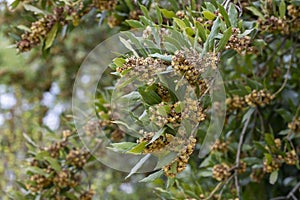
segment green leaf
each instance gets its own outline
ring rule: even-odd
[[[114,64],[118,67],[122,67],[123,65],[126,61],[124,58],[117,58],[113,59]]]
[[[181,30],[185,30],[186,26],[186,25],[183,20],[177,18],[173,18],[175,23],[179,26]]]
[[[250,11],[255,15],[259,17],[261,19],[265,20],[264,16],[263,15],[256,7],[252,6],[248,7],[245,8]]]
[[[255,141],[253,142],[256,148],[260,150],[264,153],[267,153],[268,152],[265,148],[263,144],[257,141]]]
[[[286,109],[282,108],[278,109],[275,110],[275,111],[280,114],[281,118],[282,117],[285,122],[289,122],[293,120],[293,114]]]
[[[266,159],[268,165],[272,162],[273,158],[271,154],[267,153],[264,154],[264,155]]]
[[[165,61],[170,62],[172,61],[172,56],[170,55],[164,55],[157,53],[153,54],[150,54],[149,56],[154,58],[158,58]]]
[[[51,47],[57,34],[58,28],[58,26],[59,28],[58,23],[55,23],[48,34],[47,35],[46,41],[45,42],[45,46],[44,48],[45,50]]]
[[[278,178],[278,170],[273,172],[272,172],[269,179],[269,183],[271,184],[275,184]]]
[[[15,9],[19,4],[20,0],[16,0],[14,1],[13,1],[10,5],[12,9]]]
[[[152,154],[148,154],[146,155],[132,168],[130,172],[125,178],[126,179],[127,179],[138,171],[142,166],[149,158],[151,155]]]
[[[163,170],[160,170],[156,172],[151,174],[148,176],[139,181],[140,182],[151,182],[157,179],[162,176],[163,172]]]
[[[165,17],[169,19],[174,18],[172,17],[176,17],[176,14],[172,11],[171,11],[164,9],[160,9],[164,17]]]
[[[229,18],[229,16],[227,12],[224,7],[220,4],[218,2],[217,6],[218,5],[219,10],[221,14],[224,18],[225,24],[226,22],[227,27],[230,27],[231,25]]]
[[[142,5],[140,5],[140,7],[144,15],[147,19],[151,20],[151,17],[150,17],[148,9],[144,6]]]
[[[142,153],[145,148],[147,144],[147,142],[142,142],[137,145],[133,147],[133,148],[128,151],[129,153],[138,154]]]
[[[255,110],[255,108],[250,108],[243,117],[242,122],[243,123],[250,118],[253,113]]]
[[[214,46],[214,40],[218,33],[219,33],[220,27],[220,19],[218,16],[216,20],[215,20],[211,29],[211,31],[208,37],[208,48],[209,50],[213,48]]]
[[[274,139],[274,136],[271,134],[265,134],[265,140],[268,146],[276,146]]]
[[[234,4],[232,3],[230,3],[229,12],[229,19],[232,27],[237,27],[238,23],[237,24],[238,20],[238,12]]]
[[[163,19],[162,18],[162,14],[160,9],[157,5],[156,7],[156,12],[158,23],[160,26],[162,23]]]
[[[216,50],[216,52],[218,52],[222,50],[223,50],[226,45],[232,34],[232,29],[230,26],[224,33],[222,38],[221,39],[218,44],[218,46]]]
[[[116,150],[125,152],[128,151],[134,147],[138,145],[136,143],[128,142],[122,142],[120,143],[113,143],[110,145],[114,148],[112,149],[116,149]]]
[[[279,10],[280,18],[284,18],[284,17],[286,14],[286,7],[285,0],[281,0],[279,7]]]
[[[144,101],[145,102],[150,105],[152,105],[157,104],[161,102],[161,97],[156,93],[154,89],[155,89],[154,86],[148,86],[150,87],[143,86],[138,88],[138,91],[141,95]]]
[[[51,174],[47,174],[44,170],[43,172],[43,169],[40,168],[35,166],[28,166],[30,167],[26,167],[25,171],[28,172],[30,172],[36,174],[42,175],[46,177],[47,177]]]
[[[23,25],[18,25],[17,28],[24,31],[29,32],[31,32],[31,29]]]
[[[152,143],[157,139],[165,132],[166,128],[163,128],[161,129],[154,134],[156,135],[154,135],[149,143],[150,145]]]
[[[207,10],[203,11],[202,13],[206,19],[210,20],[214,20],[216,17],[217,16],[213,13]]]
[[[175,178],[168,177],[167,184],[166,188],[169,188],[173,186],[175,182]],[[174,163],[172,166],[172,168],[174,168],[173,172],[170,173],[175,173],[176,175],[176,170],[175,172],[177,165],[177,163]],[[173,167],[174,166],[176,167]],[[172,172],[172,169],[171,170]]]
[[[206,33],[205,29],[201,23],[197,21],[196,22],[195,24],[198,31],[198,33],[203,43],[204,42],[206,41]]]
[[[130,27],[137,28],[143,28],[144,26],[142,23],[136,20],[127,20],[125,21]]]
[[[51,14],[38,8],[34,6],[27,4],[25,4],[23,5],[25,10],[33,12],[35,14],[42,14],[44,15]]]
[[[34,147],[38,147],[38,145],[25,133],[23,133],[24,138],[26,139],[28,143]]]

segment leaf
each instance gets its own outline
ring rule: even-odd
[[[229,18],[229,16],[227,12],[224,7],[220,4],[218,2],[217,6],[218,5],[219,10],[221,14],[224,18],[225,24],[226,22],[227,27],[230,27],[231,25]]]
[[[151,20],[151,17],[150,17],[148,9],[144,6],[142,5],[140,5],[140,7],[144,15],[147,19]]]
[[[247,112],[243,117],[242,122],[243,123],[250,118],[253,113],[255,110],[255,108],[250,108]]]
[[[175,23],[179,26],[181,30],[185,30],[186,26],[186,25],[183,20],[177,18],[173,18]]]
[[[26,133],[23,133],[24,138],[26,139],[29,144],[35,147],[39,147],[38,146]]]
[[[284,17],[286,14],[286,7],[285,0],[281,0],[279,7],[279,10],[280,18],[284,18]]]
[[[47,35],[47,36],[44,49],[46,50],[47,49],[51,47],[57,34],[58,28],[58,26],[59,28],[58,23],[55,23],[48,34]]]
[[[45,15],[49,14],[49,13],[38,8],[34,6],[27,4],[25,4],[23,5],[25,10],[33,12],[35,14],[41,14]]]
[[[163,170],[159,170],[159,171],[153,173],[139,181],[140,182],[151,182],[157,179],[162,176],[163,172]]]
[[[271,134],[265,134],[265,140],[268,146],[276,146],[275,142],[274,141],[274,136]]]
[[[253,142],[257,149],[261,150],[263,153],[267,153],[268,152],[265,148],[264,145],[257,141],[255,141]]]
[[[134,56],[139,57],[139,56],[130,43],[125,39],[121,37],[119,37],[120,41],[124,44],[124,46],[134,54]]]
[[[218,44],[218,46],[216,50],[216,52],[218,52],[222,50],[223,50],[226,45],[232,34],[232,29],[230,26],[224,33],[222,38],[221,39]]]
[[[152,105],[157,104],[161,102],[161,98],[155,91],[153,87],[155,86],[148,86],[150,87],[143,86],[138,88],[138,91],[141,95],[145,103],[150,104],[148,105]]]
[[[269,183],[271,184],[275,184],[278,178],[278,170],[273,172],[272,172],[269,179]]]
[[[217,16],[213,13],[207,10],[203,11],[202,13],[206,19],[210,20],[214,20],[216,17]]]
[[[130,27],[137,28],[143,28],[144,26],[142,23],[136,20],[127,20],[125,21]]]
[[[115,58],[114,60],[113,58],[113,63],[118,67],[122,67],[123,65],[126,61],[124,58]]]
[[[149,56],[154,58],[158,58],[165,61],[170,62],[172,61],[172,56],[170,55],[164,55],[157,53],[153,54],[150,54]]]
[[[42,175],[46,177],[49,177],[50,174],[48,174],[44,171],[42,171],[44,170],[40,168],[35,166],[28,166],[30,167],[26,167],[25,171],[28,172],[30,172],[36,174]]]
[[[146,155],[132,168],[130,172],[125,178],[126,179],[127,179],[139,170],[142,166],[149,158],[151,155],[152,154],[148,154]]]
[[[112,143],[111,146],[113,146],[113,149],[117,149],[116,150],[125,152],[128,151],[134,147],[138,145],[137,144],[132,142],[122,142],[120,143]]]
[[[133,148],[128,151],[129,153],[138,154],[142,153],[145,148],[147,144],[147,142],[142,142],[137,145],[133,147]]]
[[[208,37],[208,49],[212,49],[213,47],[214,40],[218,33],[220,29],[220,19],[218,16],[216,20],[215,20],[211,29],[211,31]]]
[[[264,16],[263,15],[256,7],[252,6],[248,7],[245,8],[250,11],[255,15],[259,17],[261,19],[265,20]]]
[[[171,11],[164,9],[160,9],[164,17],[165,17],[169,19],[174,18],[172,17],[176,17],[176,14],[172,11]]]
[[[229,12],[229,19],[232,27],[237,27],[238,17],[238,11],[236,9],[235,5],[232,3],[230,3]]]
[[[154,135],[149,143],[150,145],[152,143],[157,139],[165,132],[166,128],[163,128],[161,129],[154,134],[156,135]]]
[[[10,5],[12,9],[15,9],[19,4],[20,0],[16,0],[14,1],[13,1]]]
[[[289,122],[293,120],[293,114],[286,109],[282,108],[274,110],[282,117],[285,122]]]
[[[163,19],[162,18],[162,14],[160,9],[157,5],[156,7],[156,12],[158,23],[160,26],[162,23]]]
[[[200,22],[197,21],[195,24],[197,28],[198,32],[199,35],[203,43],[204,42],[206,41],[206,34],[205,30],[203,26]]]

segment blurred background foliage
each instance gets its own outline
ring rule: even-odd
[[[238,165],[241,172],[240,181],[243,192],[242,199],[268,199],[280,196],[284,199],[300,199],[299,184],[300,178],[298,157],[300,149],[299,134],[300,130],[299,113],[300,74],[299,61],[300,57],[299,38],[299,1],[232,1],[229,7],[229,17],[233,28],[240,28],[234,38],[234,29],[229,36],[226,45],[219,54],[221,70],[228,97],[226,124],[220,138],[209,155],[203,159],[198,159],[199,144],[191,157],[187,168],[173,180],[164,176],[147,183],[137,182],[149,174],[139,174],[125,180],[127,174],[110,169],[91,157],[85,167],[78,170],[82,177],[81,188],[76,197],[67,196],[74,190],[70,188],[60,191],[67,199],[84,199],[86,192],[91,192],[95,199],[233,199],[238,196],[234,182],[233,169],[236,159],[240,137],[245,125],[247,132],[241,154],[241,160],[247,165]],[[136,1],[123,0],[118,2],[114,1],[32,1],[1,2],[0,13],[0,131],[1,151],[0,182],[1,186],[0,197],[4,199],[37,199],[42,197],[35,194],[31,195],[25,182],[35,174],[32,170],[25,174],[24,169],[28,170],[28,165],[37,157],[37,153],[50,152],[52,144],[65,139],[64,130],[74,131],[70,107],[73,83],[80,65],[89,52],[99,43],[117,32],[130,29],[130,26],[140,26],[146,30],[145,24],[138,23],[139,17],[144,15]],[[167,27],[173,23],[172,18],[180,19],[191,22],[195,20],[202,24],[208,37],[213,24],[219,14],[224,25],[224,15],[211,4],[204,4],[204,10],[199,11],[201,1],[173,1],[140,1],[150,12],[154,23],[158,22],[155,7],[159,2],[161,7],[166,9],[162,23]],[[56,15],[55,8],[63,6],[68,3],[70,12],[52,40],[46,44],[47,38],[51,31],[52,25],[33,46],[28,45],[23,48],[22,43],[27,36],[21,36],[35,22],[43,18],[43,14],[36,15],[32,10],[38,8]],[[58,150],[59,165],[64,167],[72,148],[84,149],[76,136],[69,141],[70,146]],[[257,93],[266,95],[269,90],[274,96],[271,102],[263,102],[267,105],[251,105]],[[205,126],[197,133],[197,139],[201,140],[206,131]],[[220,29],[215,45],[225,35],[225,31]],[[217,1],[225,7],[231,1]],[[242,12],[242,20],[238,20],[238,14]],[[106,80],[105,86],[111,84],[111,80]],[[216,50],[218,46],[213,46],[210,51]],[[24,4],[33,6],[25,9]],[[104,104],[99,94],[99,102]],[[41,161],[43,165],[48,162]]]

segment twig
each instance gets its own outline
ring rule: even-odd
[[[235,183],[238,196],[238,197],[240,200],[242,199],[241,196],[240,186],[238,176],[238,171],[240,160],[240,156],[243,144],[243,143],[247,128],[250,122],[251,116],[251,114],[246,121],[242,130],[242,133],[241,133],[239,142],[238,147],[236,159],[235,173],[234,175],[235,179]]]
[[[230,182],[233,177],[233,175],[231,175],[230,178],[228,178],[224,184],[224,185],[219,194],[219,196],[218,200],[221,200],[222,195],[224,190],[225,190],[226,185]]]
[[[291,198],[295,199],[293,200],[297,200],[297,199],[294,194],[296,191],[300,186],[300,181],[299,181],[288,194],[287,196],[281,196],[270,199],[273,200],[287,200]]]
[[[222,182],[220,182],[214,189],[210,194],[205,200],[209,200],[212,199],[213,195],[217,192],[224,183]]]
[[[287,198],[294,197],[294,194],[296,191],[300,186],[300,180],[289,193],[287,196]]]

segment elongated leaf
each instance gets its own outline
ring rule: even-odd
[[[229,12],[229,19],[232,27],[237,27],[238,17],[238,12],[234,4],[232,3],[230,3]]]
[[[230,26],[224,33],[222,38],[221,39],[218,44],[217,50],[216,51],[218,52],[222,50],[223,50],[226,45],[232,34],[232,29]]]
[[[29,144],[35,147],[39,147],[38,146],[26,133],[23,133],[24,138],[26,139]]]
[[[120,36],[120,40],[124,45],[124,46],[134,54],[134,56],[139,57],[139,56],[130,43],[125,39],[121,37]]]
[[[56,172],[60,172],[61,171],[61,167],[58,161],[55,159],[49,156],[48,156],[44,157],[44,161],[45,160],[47,161],[47,163],[48,161],[52,169],[53,168]]]
[[[243,117],[242,122],[243,123],[250,118],[253,113],[255,110],[255,108],[250,108]]]
[[[224,7],[220,4],[218,2],[217,6],[218,5],[219,10],[221,14],[224,18],[225,24],[226,22],[227,27],[230,27],[231,25],[229,18],[229,16],[227,12]]]
[[[142,5],[140,5],[140,7],[144,15],[147,19],[151,20],[151,17],[150,17],[148,9],[144,6]]]
[[[113,58],[113,63],[118,67],[122,67],[125,62],[126,62],[124,58],[115,58],[114,60]]]
[[[248,7],[245,8],[250,11],[255,15],[259,17],[261,19],[265,20],[264,16],[263,15],[256,7],[252,6]]]
[[[138,154],[142,153],[145,148],[147,144],[147,142],[142,142],[140,143],[132,148],[132,149],[129,150],[128,153]]]
[[[144,156],[132,169],[128,175],[128,176],[125,177],[125,179],[129,178],[131,176],[136,173],[149,158],[150,158],[151,154],[148,154]]]
[[[163,128],[161,129],[154,134],[156,135],[154,135],[149,143],[150,145],[152,143],[162,135],[166,129],[167,128]]]
[[[154,58],[158,58],[165,61],[170,62],[172,61],[172,56],[170,55],[164,55],[157,53],[153,54],[150,54],[149,56]]]
[[[202,12],[203,16],[207,19],[210,20],[214,20],[216,17],[217,16],[213,13],[207,10],[206,10]]]
[[[197,21],[195,24],[197,28],[198,32],[199,35],[203,43],[204,42],[206,41],[206,33],[205,29],[202,24],[199,24],[201,23]]]
[[[170,19],[177,16],[175,14],[173,11],[171,11],[164,9],[160,9],[164,17]]]
[[[24,8],[25,10],[33,12],[35,14],[43,14],[44,15],[49,14],[49,13],[38,8],[34,6],[28,4],[24,4]]]
[[[156,172],[151,174],[143,179],[138,182],[151,182],[157,179],[162,176],[163,172],[163,170],[160,170]]]
[[[158,23],[160,26],[162,23],[163,19],[162,18],[162,14],[160,9],[157,5],[156,7],[156,12]]]
[[[30,167],[26,167],[25,171],[28,172],[30,172],[36,174],[42,175],[46,177],[47,177],[50,175],[48,174],[44,171],[42,171],[44,170],[38,167],[32,166],[28,166]]]
[[[174,18],[174,22],[179,26],[181,30],[185,30],[186,26],[186,25],[183,20],[176,18]]]
[[[45,50],[51,47],[54,41],[57,34],[58,28],[58,23],[55,23],[48,34],[47,35],[46,41],[45,42],[45,46],[44,48]]]
[[[16,8],[19,4],[20,0],[16,0],[14,1],[13,1],[10,5],[12,9]]]
[[[273,172],[272,172],[269,179],[269,183],[271,184],[275,184],[278,178],[278,170]]]
[[[279,7],[279,10],[280,18],[283,18],[286,14],[286,7],[285,0],[281,0]]]
[[[133,147],[137,145],[136,143],[128,142],[123,142],[119,143],[113,143],[110,145],[114,147],[113,148],[120,151],[124,151],[124,152],[129,150],[133,148]]]
[[[136,20],[127,20],[125,21],[130,27],[137,28],[143,28],[144,26],[142,23]]]

